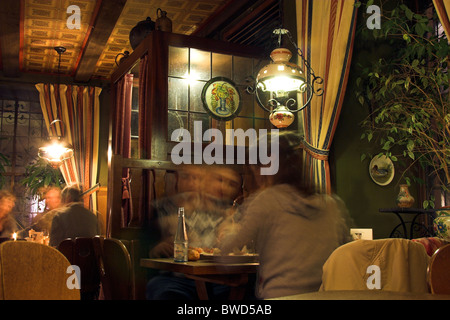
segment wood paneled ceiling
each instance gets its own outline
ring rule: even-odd
[[[7,78],[17,78],[23,74],[40,76],[58,74],[58,54],[53,47],[62,46],[67,49],[61,56],[60,74],[69,77],[74,83],[85,83],[91,80],[108,80],[117,67],[115,60],[117,56],[125,51],[133,52],[129,40],[129,32],[139,22],[149,17],[154,21],[157,19],[157,8],[164,10],[172,21],[174,33],[207,37],[244,44],[257,45],[267,41],[268,32],[278,23],[278,0],[97,0],[1,0],[0,7],[0,75]],[[80,25],[78,29],[68,29],[67,22],[73,13],[67,8],[74,5],[80,9]]]
[[[0,11],[0,67],[5,77],[16,77],[21,73],[34,73],[57,74],[58,66],[58,55],[53,47],[64,46],[67,50],[62,54],[60,73],[74,77],[75,82],[86,82],[93,78],[101,78],[108,79],[116,67],[115,57],[126,50],[132,52],[129,40],[129,32],[139,22],[149,17],[155,22],[158,8],[164,10],[173,23],[173,32],[190,35],[212,16],[221,12],[232,2],[239,2],[234,0],[117,0],[1,0]],[[79,29],[69,29],[66,22],[73,13],[67,13],[67,8],[72,5],[78,6],[81,12]]]

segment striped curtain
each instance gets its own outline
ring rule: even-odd
[[[63,133],[68,142],[74,147],[74,156],[64,162],[60,169],[67,185],[72,184],[76,184],[85,191],[97,184],[98,180],[99,144],[99,124],[100,110],[99,95],[103,89],[96,87],[90,87],[63,85],[37,84],[36,87],[40,95],[40,102],[44,120],[50,135],[56,134],[51,131],[50,124],[53,120],[58,119],[64,122],[64,126],[57,122],[56,125],[57,134]],[[97,211],[97,197],[95,192],[88,197],[85,197],[84,202],[85,206],[95,212]]]
[[[354,5],[356,1],[352,0],[297,0],[297,26],[298,46],[303,52],[304,56],[309,62],[316,75],[322,77],[324,81],[322,85],[324,93],[321,97],[314,96],[309,107],[303,111],[303,121],[305,136],[304,140],[305,154],[305,174],[316,187],[319,192],[331,192],[331,185],[330,172],[328,160],[329,152],[337,125],[345,94],[353,46],[353,42],[356,24],[357,10]]]
[[[448,40],[450,41],[450,21],[449,17],[450,11],[450,0],[433,0],[434,6],[437,12],[439,19],[444,30]]]

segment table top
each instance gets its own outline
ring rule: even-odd
[[[411,208],[403,208],[397,207],[395,208],[380,208],[379,211],[380,212],[403,213],[408,214],[433,214],[437,211],[444,210],[446,209],[431,209]]]
[[[450,300],[450,295],[444,295],[425,293],[398,292],[379,290],[347,290],[345,291],[323,291],[301,294],[271,299],[269,300]]]
[[[156,269],[182,273],[192,275],[206,275],[231,274],[256,273],[259,264],[258,262],[240,263],[223,263],[212,260],[202,260],[183,262],[174,262],[173,258],[158,258],[154,259],[146,258],[140,259],[140,265],[143,267]]]

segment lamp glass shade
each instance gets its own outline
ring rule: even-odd
[[[62,164],[64,160],[70,159],[73,155],[73,149],[69,146],[63,144],[65,143],[57,142],[52,142],[52,143],[44,147],[39,148],[38,155],[39,157],[44,159],[48,161],[53,167],[58,167]]]
[[[273,62],[263,67],[259,72],[256,79],[259,88],[264,91],[279,92],[287,92],[299,90],[305,82],[304,73],[302,69],[298,65],[288,62],[292,56],[291,52],[287,49],[283,48],[278,48],[272,51],[271,56]]]

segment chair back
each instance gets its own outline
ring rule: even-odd
[[[94,246],[99,263],[103,295],[105,300],[129,300],[133,299],[133,287],[132,282],[133,276],[133,272],[130,254],[124,244],[120,240],[112,238],[108,238],[94,237]]]
[[[100,283],[100,273],[94,248],[93,238],[78,237],[74,239],[69,238],[62,241],[58,246],[58,250],[65,255],[71,264],[79,266],[81,273],[81,300],[94,300],[98,299]]]
[[[431,293],[436,294],[450,294],[450,244],[444,246],[439,248],[432,256],[430,262],[428,270],[428,280],[431,292]]]
[[[423,245],[406,239],[393,239],[365,240],[357,240],[346,244],[336,249],[330,256],[323,267],[321,291],[338,290],[383,290],[401,292],[411,292],[424,293],[428,292],[427,277],[427,270],[429,258]]]
[[[80,300],[80,290],[67,285],[73,281],[69,278],[76,275],[67,270],[71,264],[63,254],[54,248],[42,244],[22,241],[8,241],[0,244],[0,299],[7,300]]]

